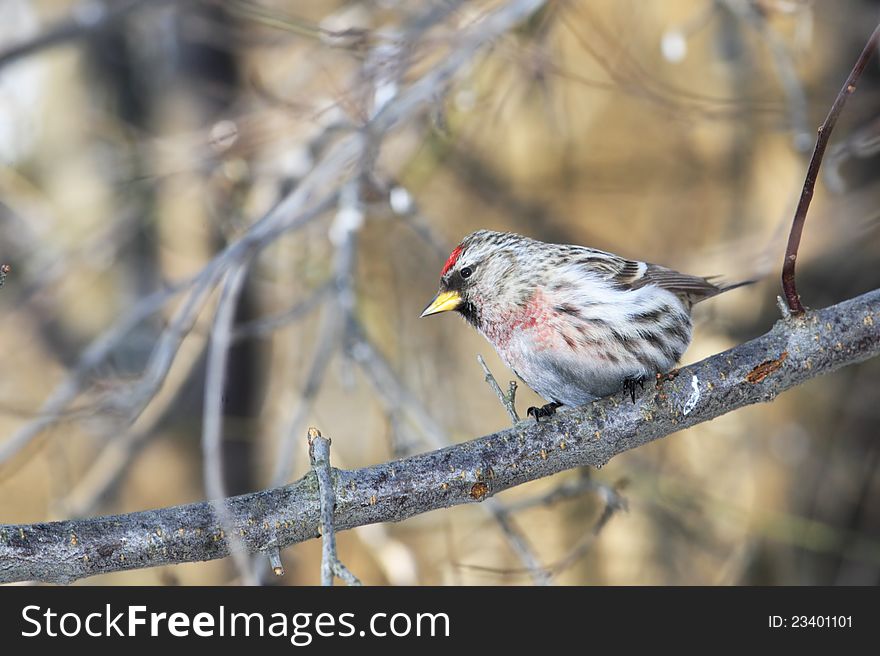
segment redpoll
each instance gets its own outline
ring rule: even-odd
[[[455,310],[484,335],[512,371],[535,391],[551,402],[541,408],[528,408],[536,419],[552,414],[560,405],[577,406],[625,389],[635,402],[635,385],[643,385],[646,378],[671,370],[690,344],[692,328],[690,313],[693,304],[745,283],[719,287],[706,278],[684,274],[655,264],[631,260],[583,246],[549,244],[514,234],[479,230],[466,237],[452,252],[441,271],[440,290],[420,316]]]

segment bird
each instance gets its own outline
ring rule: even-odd
[[[423,311],[421,317],[454,310],[484,336],[515,375],[549,402],[543,406],[528,408],[528,416],[549,417],[561,406],[577,406],[623,391],[636,401],[636,386],[643,387],[646,379],[671,371],[692,341],[692,305],[753,281],[718,286],[711,278],[689,275],[655,264],[626,258],[587,246],[547,243],[514,233],[478,230],[468,235],[454,248],[442,268],[438,292]]]

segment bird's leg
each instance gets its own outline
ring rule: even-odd
[[[549,417],[555,414],[556,410],[564,404],[556,402],[552,402],[540,407],[529,407],[527,411],[527,416],[533,416],[536,422],[540,424],[539,417]]]
[[[645,378],[644,374],[637,377],[626,377],[623,382],[623,387],[624,395],[629,394],[633,403],[636,401],[636,384],[642,389],[644,389]]]

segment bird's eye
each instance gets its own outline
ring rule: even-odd
[[[461,269],[460,274],[463,279],[467,279],[468,278],[472,275],[473,271],[474,270],[470,267],[465,267]]]

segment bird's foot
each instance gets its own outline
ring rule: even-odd
[[[641,389],[644,389],[645,378],[644,374],[637,377],[628,377],[623,380],[623,389],[625,397],[628,393],[631,399],[634,404],[636,400],[636,388],[637,384]]]
[[[527,411],[527,416],[533,416],[538,424],[541,417],[549,417],[555,414],[556,410],[564,404],[552,402],[540,407],[529,407]]]
[[[673,381],[679,374],[679,369],[676,368],[666,373],[657,373],[655,387],[660,388],[664,382]]]

